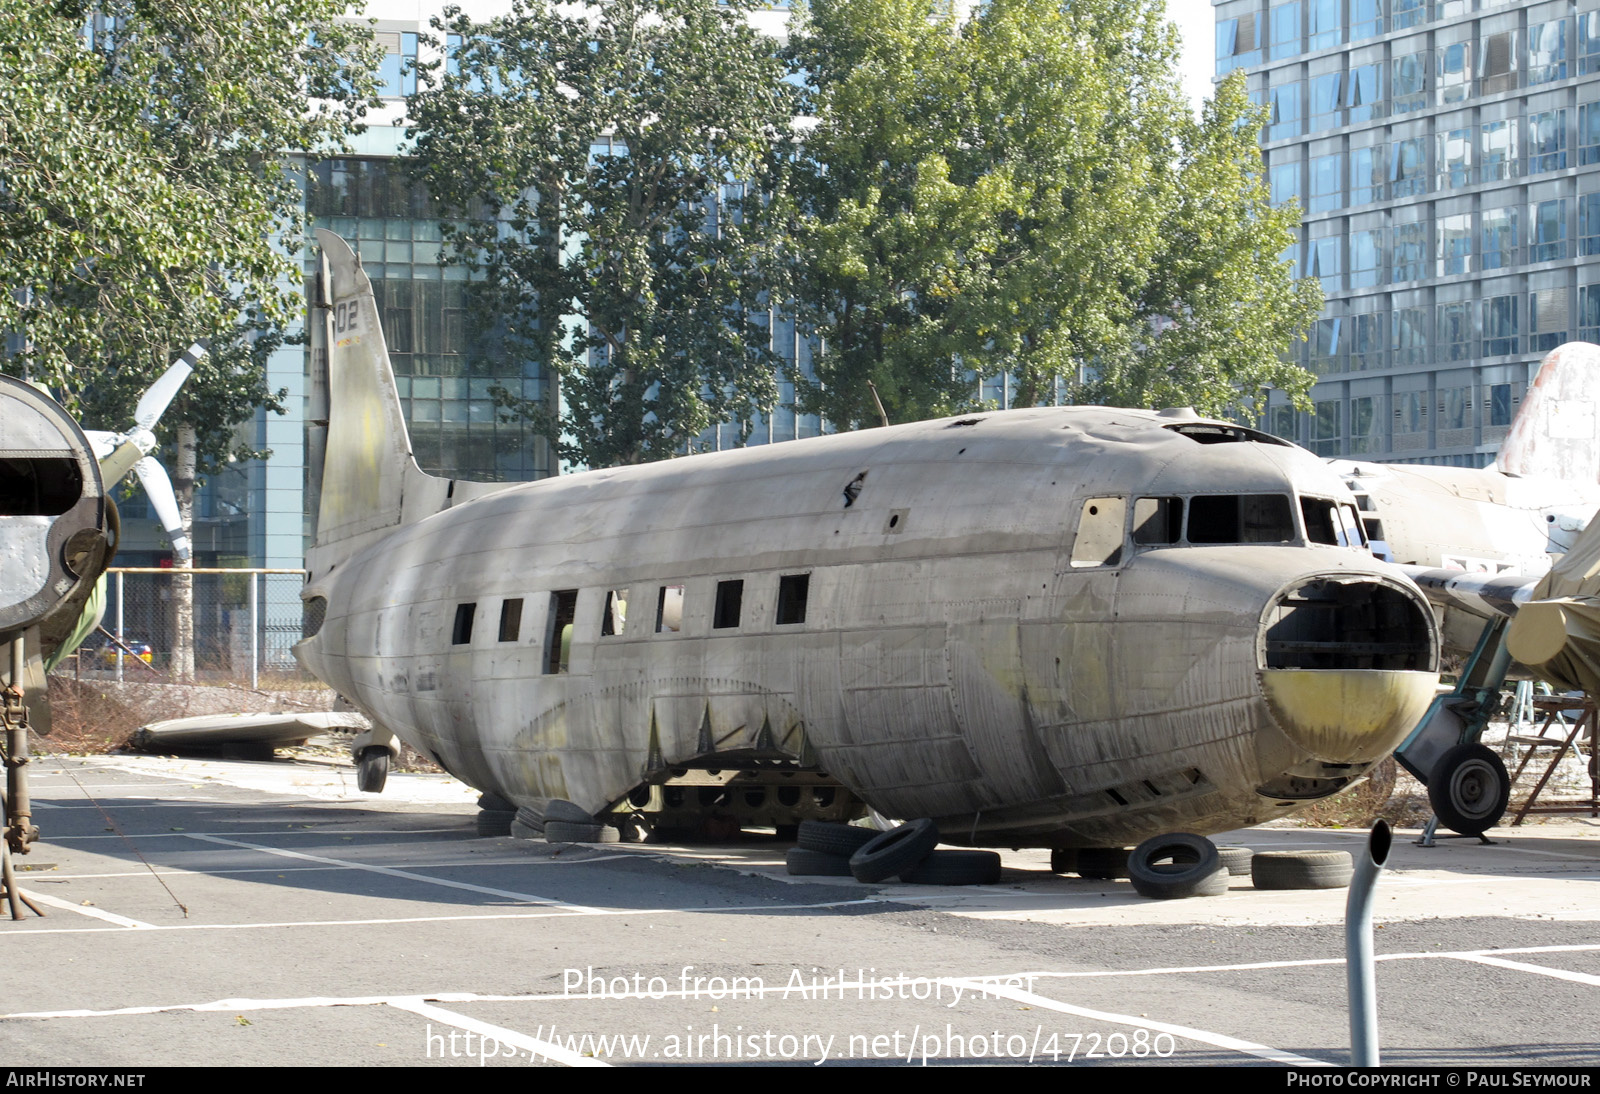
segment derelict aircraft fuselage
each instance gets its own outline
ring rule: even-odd
[[[304,664],[361,710],[471,784],[539,813],[558,799],[598,817],[620,807],[681,823],[697,813],[782,824],[872,807],[889,816],[934,818],[948,842],[1013,846],[1119,846],[1174,829],[1208,833],[1264,821],[1340,789],[1390,752],[1429,704],[1437,679],[1437,628],[1422,595],[1363,548],[1352,496],[1336,474],[1309,453],[1263,434],[1190,415],[1089,407],[993,412],[490,488],[429,477],[413,464],[368,280],[342,240],[318,232],[329,262],[331,415],[318,538],[304,595],[319,626],[295,650]]]

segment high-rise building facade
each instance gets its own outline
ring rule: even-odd
[[[1267,426],[1323,455],[1478,466],[1491,461],[1543,353],[1567,340],[1600,341],[1600,110],[1600,6],[1595,0],[1531,2],[1481,0],[1215,0],[1217,75],[1243,69],[1252,98],[1268,111],[1260,143],[1274,202],[1297,201],[1305,217],[1292,255],[1298,275],[1319,278],[1327,304],[1298,359],[1319,376],[1307,414],[1276,398]]]

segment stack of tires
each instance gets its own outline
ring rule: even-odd
[[[1210,840],[1188,833],[1174,833],[1149,839],[1128,854],[1126,871],[1137,892],[1152,899],[1169,899],[1226,894],[1230,876],[1249,873],[1255,888],[1269,890],[1339,888],[1348,886],[1354,872],[1350,853],[1339,851],[1280,851],[1253,853],[1247,848],[1223,848],[1220,852]]]
[[[799,826],[798,845],[786,854],[786,870],[790,875],[851,877],[864,883],[877,883],[897,877],[903,882],[933,885],[991,884],[999,881],[1002,863],[998,853],[980,850],[936,849],[940,837],[934,822],[922,818],[883,832],[844,824],[806,821]]]

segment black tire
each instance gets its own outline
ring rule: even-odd
[[[1052,873],[1059,874],[1075,872],[1078,856],[1078,848],[1058,849],[1050,850],[1050,869]]]
[[[796,876],[828,876],[853,877],[849,857],[800,847],[789,848],[786,854],[786,869],[788,874]]]
[[[536,840],[544,838],[544,821],[540,814],[526,807],[515,810],[514,819],[509,827],[509,834],[515,839]]]
[[[1231,876],[1249,876],[1251,869],[1251,860],[1254,853],[1251,849],[1243,847],[1219,847],[1218,853],[1221,864],[1228,871]]]
[[[384,788],[390,765],[391,754],[388,748],[383,746],[368,746],[362,750],[356,761],[357,782],[359,791],[370,793],[380,793]]]
[[[495,811],[515,812],[517,808],[515,804],[495,793],[490,791],[485,791],[480,794],[478,805],[480,809]]]
[[[1127,864],[1129,852],[1123,848],[1082,848],[1078,850],[1075,871],[1080,877],[1092,879],[1112,879],[1128,877]]]
[[[1341,851],[1275,851],[1255,853],[1251,862],[1251,875],[1254,888],[1266,890],[1317,889],[1348,887],[1353,874],[1353,861],[1349,853]]]
[[[920,862],[937,846],[939,833],[933,821],[925,818],[909,822],[890,831],[878,834],[851,855],[850,864],[853,876],[864,883],[875,883],[906,871]]]
[[[950,849],[937,850],[932,851],[919,863],[900,875],[901,881],[912,884],[947,885],[994,884],[1000,880],[1002,867],[1001,857],[997,852],[982,850]]]
[[[804,849],[849,857],[864,845],[883,833],[871,829],[833,822],[803,821],[799,826],[797,837],[798,846]]]
[[[1500,756],[1481,744],[1461,744],[1446,751],[1430,773],[1428,784],[1429,801],[1440,823],[1461,835],[1478,836],[1496,824],[1505,812],[1509,800],[1510,780]]]
[[[479,837],[503,837],[511,834],[511,826],[516,817],[515,810],[480,809],[476,817],[476,830]]]
[[[508,833],[512,838],[522,840],[539,840],[544,838],[543,829],[528,825],[521,817],[517,817],[510,823]]]
[[[1226,891],[1228,874],[1222,865],[1216,847],[1206,838],[1188,833],[1172,833],[1147,839],[1135,848],[1127,860],[1128,874],[1135,888],[1141,895],[1156,899],[1176,899],[1204,895],[1216,895]],[[1220,875],[1220,890],[1217,881]]]
[[[554,820],[546,820],[543,827],[544,838],[551,843],[579,843],[610,844],[620,842],[620,835],[616,829],[606,825],[596,824],[584,824]]]

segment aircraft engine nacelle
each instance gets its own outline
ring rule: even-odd
[[[97,460],[87,439],[65,410],[38,389],[12,378],[0,376],[0,643],[7,643],[38,626],[47,645],[75,622],[114,550],[114,512],[106,499]],[[29,640],[28,659],[39,656],[39,640]]]

